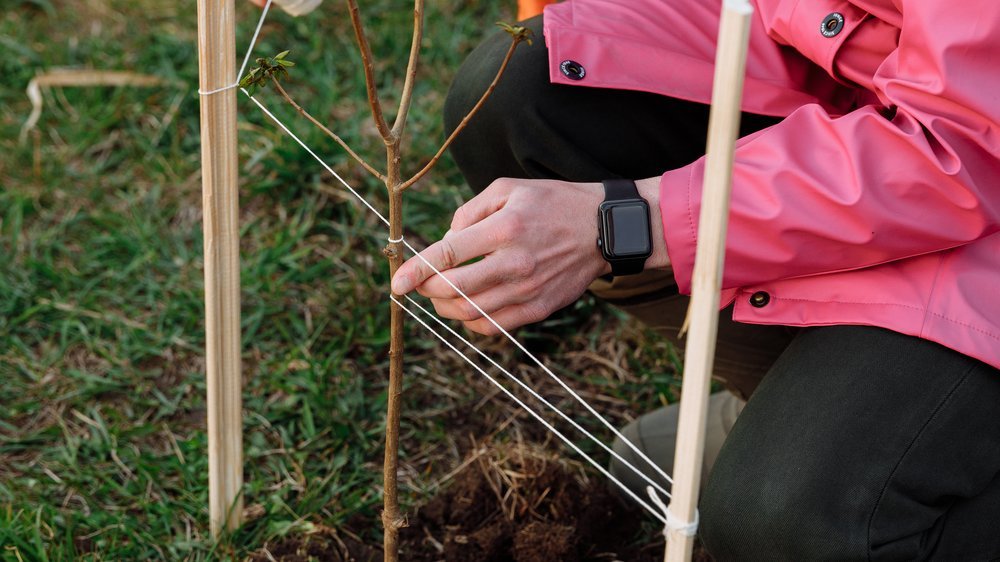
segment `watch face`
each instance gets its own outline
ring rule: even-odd
[[[643,201],[616,203],[608,208],[604,214],[605,230],[609,239],[606,242],[611,255],[616,258],[648,255],[651,251],[648,205]]]

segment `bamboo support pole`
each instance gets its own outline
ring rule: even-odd
[[[741,99],[752,8],[748,0],[724,0],[717,48],[702,200],[699,223],[697,248],[692,283],[692,297],[689,311],[690,327],[687,337],[675,459],[674,484],[669,511],[681,521],[695,521],[704,444],[707,407],[716,341],[719,303],[731,187],[734,148],[739,128]],[[694,537],[675,530],[670,530],[666,547],[666,560],[675,562],[691,560]]]
[[[205,287],[205,313],[209,470],[209,505],[211,532],[216,537],[224,530],[233,530],[240,524],[242,513],[242,418],[240,344],[240,279],[239,258],[236,88],[201,96],[201,138]],[[211,91],[235,83],[235,0],[198,0],[199,85],[202,91]]]

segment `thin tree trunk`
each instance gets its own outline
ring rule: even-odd
[[[403,311],[399,305],[392,301],[390,324],[390,364],[387,409],[384,463],[384,506],[382,516],[384,528],[384,562],[396,562],[398,558],[398,541],[399,529],[406,523],[399,513],[397,484],[398,450],[403,370],[404,337],[403,328]],[[403,263],[403,256],[401,240],[403,236],[402,215],[402,192],[396,188],[400,182],[400,141],[396,139],[387,146],[387,178],[386,185],[389,197],[390,241],[384,251],[388,260],[391,278]]]
[[[371,50],[365,32],[357,0],[346,0],[362,59],[368,100],[375,126],[386,147],[387,166],[385,175],[381,174],[358,155],[337,135],[328,129],[296,103],[278,81],[277,76],[271,74],[270,79],[281,96],[295,109],[339,144],[367,170],[386,184],[389,202],[390,241],[383,251],[388,260],[391,279],[403,263],[403,219],[402,204],[403,192],[424,176],[438,161],[446,149],[493,92],[517,46],[522,41],[531,42],[530,31],[521,26],[501,25],[512,37],[512,43],[498,70],[492,83],[426,166],[404,182],[401,177],[401,139],[412,100],[423,29],[424,0],[414,0],[414,31],[399,108],[392,128],[386,123],[378,93]],[[390,361],[383,474],[384,480],[384,505],[381,517],[384,529],[384,561],[398,562],[399,529],[407,524],[399,510],[397,481],[399,433],[403,371],[404,337],[403,327],[404,310],[393,301],[390,305]]]

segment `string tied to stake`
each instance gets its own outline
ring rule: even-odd
[[[214,90],[205,91],[199,88],[198,91],[199,95],[206,96],[237,88],[240,84],[237,82],[220,88],[212,89]]]
[[[237,81],[229,85],[209,90],[198,89],[199,95],[206,96],[215,94],[234,89],[239,87],[241,78],[247,67],[255,45],[273,0],[267,0],[264,6],[256,28],[251,40],[249,47],[245,55],[241,66],[237,74]]]
[[[390,235],[386,238],[390,244],[401,244],[442,279],[544,372],[616,436],[620,438],[639,457],[668,482],[672,482],[671,478],[642,451],[562,380],[446,276],[401,235],[395,239]],[[597,462],[543,418],[532,408],[520,400],[473,361],[391,294],[389,298],[426,329],[538,421],[642,507],[655,518],[671,528],[679,525],[670,523],[668,511],[662,506],[659,510],[645,501],[611,474],[604,466]],[[408,301],[497,368],[506,376],[523,388],[623,464],[666,496],[671,497],[665,489],[596,437],[493,360],[489,356],[460,336],[438,318],[422,307],[409,296],[404,296]],[[208,91],[198,91],[203,96],[238,88],[276,125],[298,144],[386,226],[390,226],[389,220],[381,213],[309,146],[254,96],[238,83]],[[239,75],[243,74],[253,51],[268,10],[273,0],[268,0],[247,51]],[[666,518],[660,512],[668,514]]]
[[[651,486],[647,486],[646,490],[651,500],[663,513],[665,520],[665,524],[663,532],[664,536],[669,540],[670,534],[675,532],[688,537],[696,536],[699,525],[700,515],[696,508],[694,515],[694,520],[689,522],[677,517],[671,512],[669,508],[660,498],[655,489]]]

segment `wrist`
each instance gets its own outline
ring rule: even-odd
[[[596,267],[594,278],[606,276],[610,276],[612,273],[611,265],[605,259],[599,245],[593,242],[600,239],[600,235],[596,220],[594,223],[586,223],[582,222],[579,224],[592,224],[592,227],[588,226],[586,238],[582,241],[591,257],[591,261]],[[587,208],[597,209],[604,199],[604,189],[601,183],[586,183],[586,192],[590,201],[586,204]]]
[[[650,229],[652,252],[646,262],[645,269],[670,269],[670,262],[666,247],[662,218],[659,204],[660,200],[660,176],[637,180],[634,182],[641,197],[648,202],[649,206]]]

